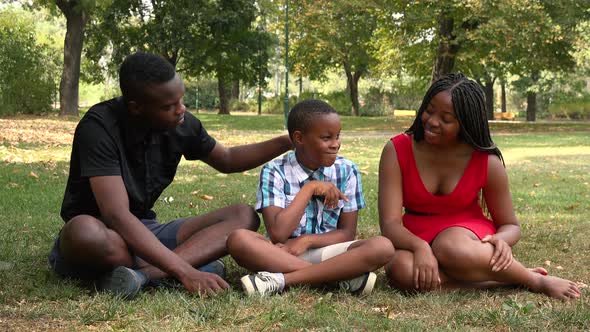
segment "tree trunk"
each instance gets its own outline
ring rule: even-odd
[[[537,106],[536,105],[536,99],[537,93],[535,92],[527,92],[527,103],[526,116],[526,120],[532,122],[536,121],[536,110]]]
[[[349,88],[349,92],[352,105],[351,114],[353,116],[359,116],[359,111],[360,107],[358,97],[358,82],[363,72],[359,70],[353,73],[345,66],[345,71],[347,78],[347,85]]]
[[[238,99],[239,101],[240,95],[240,84],[239,80],[236,80],[232,82],[231,97],[233,99]]]
[[[452,72],[457,54],[459,49],[459,45],[456,40],[456,36],[453,34],[454,24],[453,18],[449,17],[447,13],[444,12],[440,14],[438,21],[438,29],[439,43],[435,63],[433,68],[432,77],[433,82],[445,74]]]
[[[501,109],[502,113],[506,113],[507,112],[506,99],[506,91],[505,86],[506,84],[504,79],[502,79],[500,80],[501,90]]]
[[[528,91],[527,94],[527,103],[526,116],[526,120],[532,122],[536,121],[537,101],[537,92],[533,91]],[[531,74],[531,78],[532,84],[530,85],[536,85],[537,82],[539,78],[539,72],[535,71]]]
[[[494,118],[494,90],[493,90],[495,79],[496,78],[492,79],[488,76],[486,76],[484,81],[484,85],[486,113],[488,120],[493,120]]]
[[[228,100],[229,98],[226,83],[224,79],[220,77],[218,77],[218,89],[219,99],[220,105],[218,114],[224,114],[228,115],[230,114],[228,104]]]
[[[84,30],[86,24],[89,18],[84,9],[80,9],[81,5],[75,1],[57,0],[56,4],[62,12],[66,18],[66,24],[67,28],[64,43],[64,61],[62,74],[60,84],[60,115],[79,115],[78,105],[79,103],[79,86],[80,72],[81,56],[83,44]]]

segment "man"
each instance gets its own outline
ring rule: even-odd
[[[160,224],[151,208],[162,192],[172,182],[182,155],[188,160],[201,160],[223,173],[239,172],[256,167],[291,149],[291,143],[287,135],[259,143],[228,148],[217,142],[209,135],[197,118],[187,112],[183,103],[184,85],[173,66],[161,57],[144,53],[136,53],[126,58],[120,68],[120,84],[122,96],[93,106],[78,124],[74,137],[69,177],[60,214],[66,223],[57,238],[49,258],[52,267],[60,276],[98,280],[99,288],[129,298],[134,297],[147,282],[169,276],[178,280],[190,292],[211,295],[230,287],[219,275],[194,269],[226,255],[226,237],[234,229],[257,230],[259,218],[250,206],[240,204],[227,207],[202,215]],[[210,264],[209,271],[221,269]]]

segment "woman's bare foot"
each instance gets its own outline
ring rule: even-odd
[[[538,284],[537,286],[530,289],[537,292],[543,293],[551,297],[563,300],[578,299],[581,295],[580,290],[574,282],[564,279],[556,277],[550,276],[538,276]]]
[[[536,267],[534,268],[529,268],[530,271],[540,274],[544,276],[548,275],[548,271],[545,268],[541,267]]]

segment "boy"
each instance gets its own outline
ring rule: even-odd
[[[365,206],[359,172],[352,162],[339,156],[341,123],[336,112],[328,103],[317,100],[305,100],[295,105],[288,116],[288,132],[296,150],[263,166],[257,196],[257,211],[262,213],[269,239],[257,233],[245,229],[233,231],[228,238],[228,251],[238,264],[252,271],[267,271],[245,276],[240,280],[247,295],[257,294],[264,295],[281,292],[286,286],[298,284],[321,284],[338,280],[340,287],[354,293],[368,294],[372,291],[376,277],[372,271],[382,266],[393,256],[394,248],[386,238],[380,236],[365,240],[354,241],[357,224],[358,210]]]
[[[181,157],[190,160],[201,160],[219,171],[226,173],[242,171],[256,167],[289,150],[292,145],[287,135],[259,143],[227,148],[210,136],[197,118],[187,112],[182,99],[185,91],[182,80],[168,61],[154,54],[136,53],[126,58],[120,68],[119,77],[122,97],[112,99],[93,106],[80,121],[75,132],[70,165],[70,172],[61,211],[62,219],[66,222],[55,241],[49,259],[52,269],[65,278],[99,279],[98,288],[128,298],[134,297],[148,281],[169,276],[178,280],[189,292],[213,295],[229,287],[223,279],[223,266],[215,260],[227,254],[226,247],[227,234],[236,229],[258,230],[259,218],[250,206],[239,204],[221,208],[203,215],[180,219],[163,224],[158,221],[152,207],[162,192],[173,180]],[[194,268],[213,261],[207,269],[211,274]]]

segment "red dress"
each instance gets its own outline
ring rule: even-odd
[[[391,139],[395,147],[398,161],[401,170],[403,191],[403,206],[406,210],[403,216],[403,225],[411,232],[430,244],[438,234],[445,229],[454,226],[463,227],[470,230],[477,235],[480,239],[489,234],[496,234],[496,229],[492,221],[485,217],[478,202],[478,194],[487,181],[488,159],[488,153],[474,150],[468,165],[456,187],[449,195],[435,195],[429,192],[424,185],[417,168],[412,148],[412,138],[406,134],[399,134]]]

